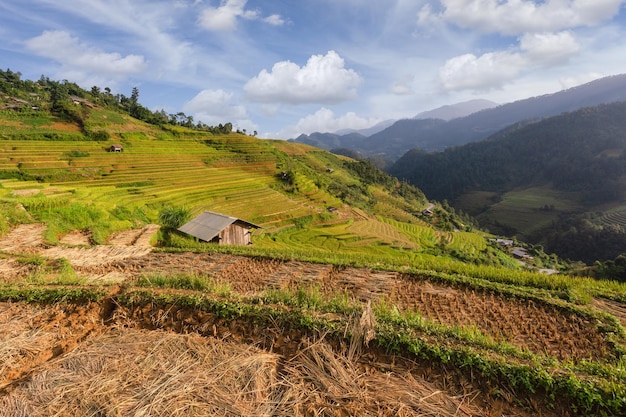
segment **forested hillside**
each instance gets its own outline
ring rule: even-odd
[[[458,208],[470,211],[491,229],[500,229],[512,234],[521,234],[534,241],[546,244],[548,249],[569,258],[592,262],[597,259],[612,259],[626,248],[623,225],[616,215],[615,222],[589,221],[600,212],[619,209],[626,196],[626,101],[583,109],[533,123],[518,123],[481,142],[448,149],[442,152],[428,153],[415,148],[404,156],[388,171],[423,189],[427,195],[439,200],[448,199]],[[537,188],[532,208],[538,221],[521,228],[507,216],[501,215],[494,209],[510,192]],[[552,217],[547,227],[536,228],[546,215]],[[485,201],[477,203],[480,195]]]

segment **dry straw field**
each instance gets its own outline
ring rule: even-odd
[[[67,237],[67,244],[48,247],[41,242],[42,225],[23,225],[1,238],[0,281],[23,290],[22,299],[32,297],[32,302],[16,302],[7,297],[0,304],[0,416],[200,416],[209,415],[232,416],[477,416],[584,415],[587,411],[571,408],[568,399],[545,398],[547,388],[523,389],[524,383],[505,380],[525,373],[504,374],[481,369],[505,359],[511,368],[551,370],[556,385],[564,362],[581,373],[590,364],[613,363],[619,355],[619,345],[593,318],[562,303],[448,282],[428,275],[218,253],[168,253],[151,251],[148,236],[157,230],[152,226],[113,236],[108,245],[89,245],[78,233]],[[15,285],[31,279],[38,266],[19,262],[20,257],[37,255],[68,260],[76,274],[71,286],[42,277],[35,287]],[[432,355],[433,345],[449,356],[461,351],[483,359],[482,365],[468,362],[465,369],[451,357],[446,361]],[[41,301],[30,288],[49,293],[63,289],[53,303]],[[407,342],[393,344],[393,337],[421,340],[421,352]],[[604,302],[600,307],[619,316],[619,303]]]

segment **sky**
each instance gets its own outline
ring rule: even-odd
[[[385,120],[407,118],[440,106],[481,98],[502,104],[520,99],[559,91],[605,76],[626,73],[626,0],[140,0],[0,0],[0,68],[22,73],[22,79],[38,80],[41,76],[74,82],[89,91],[93,85],[130,97],[133,86],[138,88],[140,103],[154,111],[181,112],[210,125],[229,122],[239,129],[266,138],[289,139],[305,133],[367,128]]]

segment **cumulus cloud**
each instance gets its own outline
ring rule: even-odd
[[[249,119],[245,107],[233,103],[233,94],[220,89],[216,90],[211,90],[207,89],[200,92],[183,106],[184,112],[194,114],[195,118],[210,125],[215,125],[222,123],[244,120]]]
[[[520,54],[505,52],[494,52],[484,54],[479,57],[473,54],[466,54],[449,59],[439,71],[439,76],[442,87],[446,90],[459,90],[463,89],[484,90],[501,86],[505,82],[510,80],[516,76],[521,70],[524,64],[524,61]]]
[[[361,83],[361,78],[354,70],[345,68],[344,60],[334,51],[330,51],[325,55],[314,55],[310,57],[305,66],[301,67],[289,61],[282,61],[273,65],[271,73],[264,69],[255,77],[248,81],[244,87],[245,92],[252,101],[267,103],[287,103],[291,104],[320,103],[326,104],[337,103],[355,98],[357,86]]]
[[[359,116],[353,112],[349,112],[341,116],[337,117],[332,110],[326,108],[322,108],[315,113],[300,119],[296,125],[288,127],[275,135],[277,137],[286,139],[296,137],[302,133],[309,134],[315,132],[334,132],[345,129],[355,129],[355,130],[368,128],[382,121],[381,119],[371,118],[364,118]]]
[[[567,62],[570,57],[574,55],[579,51],[580,47],[573,34],[569,32],[562,32],[558,33],[535,33],[523,35],[520,40],[520,49],[525,53],[524,57],[529,65],[539,64],[544,65],[557,65]]]
[[[285,21],[280,15],[274,14],[263,19],[263,21],[271,25],[276,26],[281,26],[286,23],[285,22]]]
[[[26,48],[40,56],[52,59],[60,63],[66,72],[77,74],[81,72],[86,72],[104,77],[119,79],[143,72],[147,66],[143,56],[137,55],[129,55],[123,56],[118,53],[107,53],[83,43],[65,31],[45,31],[39,36],[30,39],[25,42]]]
[[[466,54],[449,59],[440,69],[439,74],[440,83],[445,90],[458,90],[462,89],[487,90],[500,87],[507,82],[512,80],[524,71],[564,64],[571,57],[577,53],[580,48],[574,36],[569,31],[559,33],[535,33],[522,35],[519,40],[519,48],[512,50],[491,52],[478,56],[471,54]]]
[[[268,17],[262,18],[259,12],[255,10],[244,9],[248,0],[222,0],[220,7],[208,7],[201,12],[199,19],[199,23],[203,28],[214,31],[233,31],[236,27],[238,18],[242,18],[250,20],[260,20],[272,25],[277,26],[284,24],[284,20],[278,15],[272,15]]]
[[[462,27],[487,32],[495,32],[510,35],[516,35],[528,32],[552,32],[570,28],[585,26],[594,26],[617,15],[624,0],[546,0],[542,1],[520,0],[440,0],[443,10],[438,17]],[[426,8],[421,11],[420,21],[427,21],[432,15],[430,9]]]

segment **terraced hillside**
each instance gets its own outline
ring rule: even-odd
[[[423,194],[381,173],[309,146],[278,141],[261,140],[242,134],[216,135],[175,126],[155,127],[108,109],[90,109],[84,124],[90,132],[106,132],[107,140],[90,140],[76,125],[34,112],[0,112],[0,123],[3,127],[0,137],[0,201],[10,210],[23,206],[35,219],[55,224],[47,229],[46,242],[55,244],[66,234],[76,230],[86,231],[95,243],[104,243],[112,233],[154,222],[164,207],[183,207],[193,215],[208,210],[238,217],[262,226],[253,239],[255,247],[281,251],[339,253],[395,259],[401,262],[437,262],[438,257],[445,254],[445,262],[472,260],[482,263],[516,265],[512,258],[497,248],[486,246],[487,237],[478,233],[449,233],[452,227],[466,227],[457,221],[445,227],[432,228],[437,219],[424,218],[420,213],[428,204]],[[108,152],[112,144],[120,144],[124,152]],[[359,176],[359,169],[372,176],[367,179]]]
[[[240,133],[220,134],[177,126],[145,124],[110,108],[80,108],[81,123],[44,111],[0,111],[0,416],[100,415],[334,416],[338,415],[549,416],[625,415],[626,411],[626,286],[615,282],[539,273],[538,268],[563,268],[564,262],[527,246],[532,259],[518,260],[490,235],[476,230],[446,205],[428,201],[421,192],[365,164],[295,143],[257,139]],[[161,213],[175,207],[192,215],[208,210],[235,216],[263,226],[253,234],[251,247],[229,247],[199,242],[175,232],[162,220]],[[109,152],[111,145],[122,145],[123,152]]]

